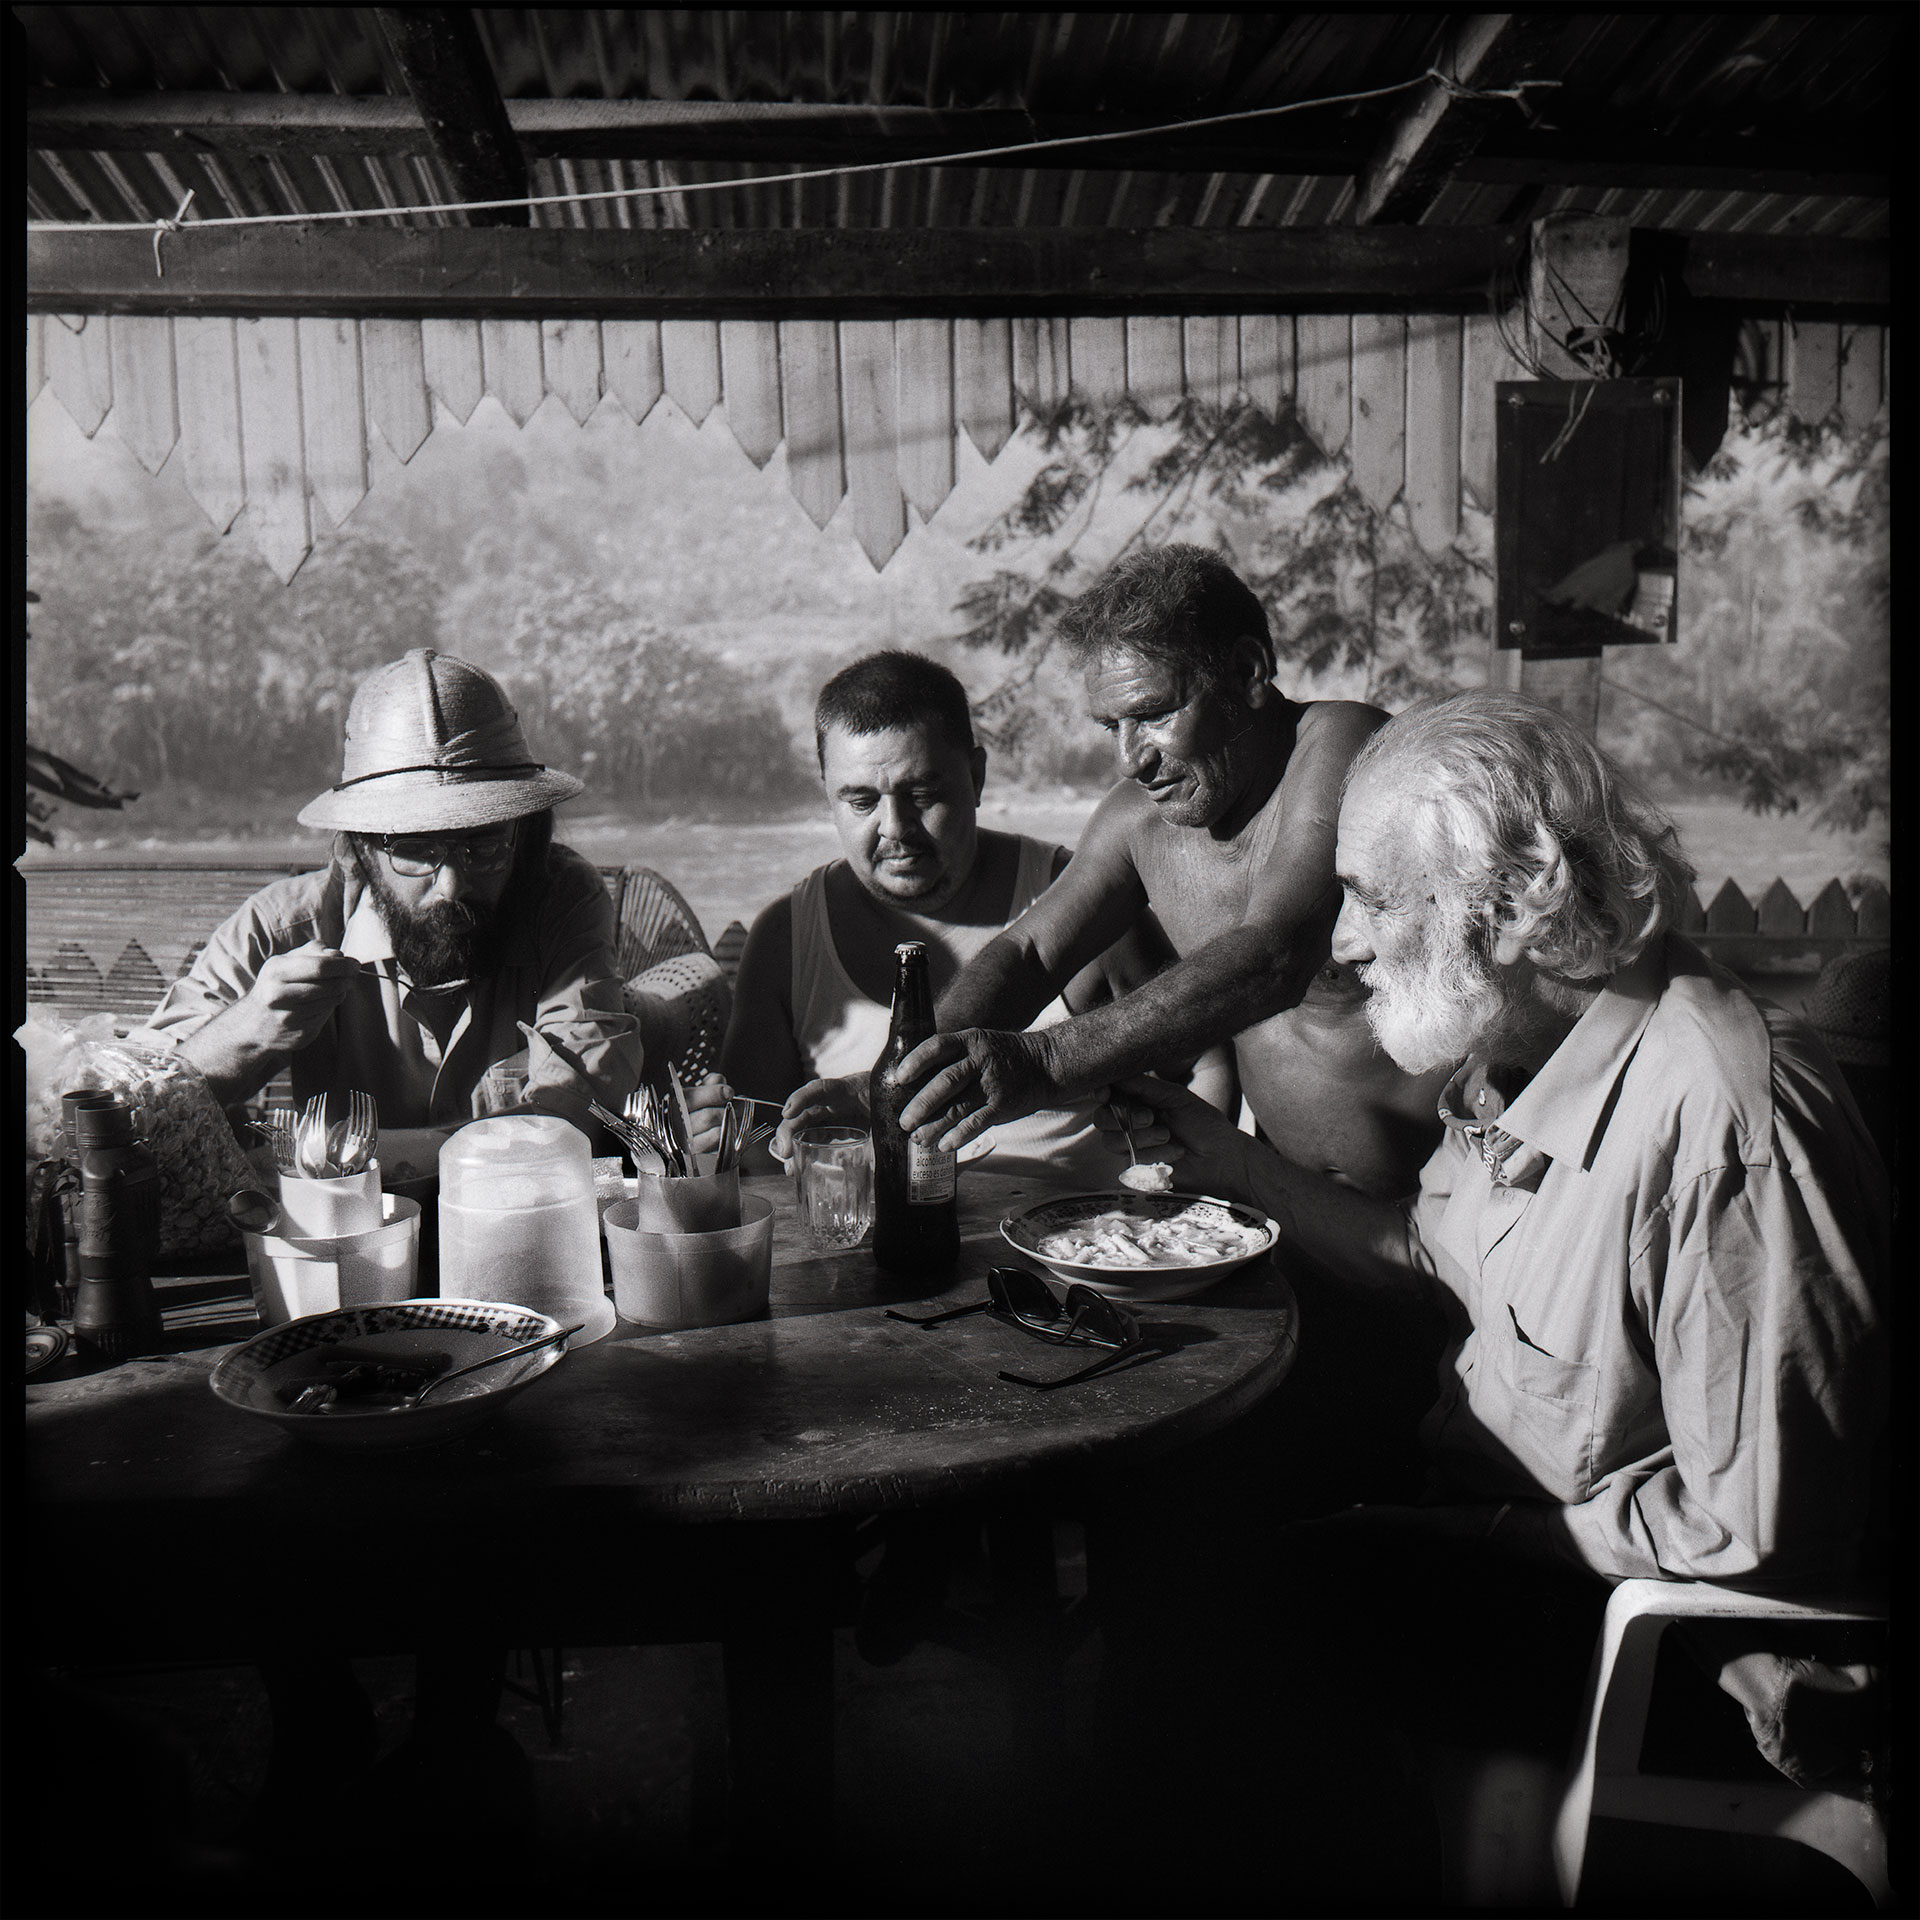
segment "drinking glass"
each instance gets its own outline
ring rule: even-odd
[[[873,1216],[873,1161],[871,1141],[867,1131],[840,1126],[806,1130],[796,1137],[795,1166],[801,1212],[814,1242],[823,1248],[844,1249],[857,1245],[867,1233]]]
[[[514,1112],[524,1104],[529,1071],[526,1064],[495,1063],[484,1075],[480,1087],[482,1113],[488,1117]]]

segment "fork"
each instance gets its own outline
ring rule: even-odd
[[[331,1135],[329,1142],[332,1162],[341,1177],[362,1173],[369,1164],[377,1141],[378,1123],[376,1103],[371,1095],[357,1090],[348,1094],[348,1118],[340,1129],[337,1149]]]
[[[623,1117],[640,1145],[661,1160],[663,1170],[669,1174],[687,1171],[686,1156],[682,1153],[671,1129],[666,1125],[650,1088],[642,1086],[630,1091],[623,1105]]]
[[[671,1174],[678,1162],[678,1154],[640,1121],[627,1116],[616,1115],[596,1102],[589,1101],[589,1112],[632,1153],[644,1153],[659,1158],[663,1174]]]
[[[326,1099],[323,1093],[312,1095],[294,1120],[292,1129],[295,1154],[295,1171],[303,1177],[321,1178],[326,1176],[328,1143],[326,1115]]]
[[[283,1174],[296,1172],[293,1113],[283,1108],[273,1108],[268,1110],[253,1124],[256,1131],[271,1149],[277,1172]]]

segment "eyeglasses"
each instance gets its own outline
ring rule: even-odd
[[[516,838],[510,830],[478,837],[422,835],[382,835],[376,840],[396,874],[408,877],[427,877],[452,864],[471,874],[491,874],[505,869],[512,860]]]
[[[1110,1349],[1087,1366],[1060,1378],[1042,1379],[1002,1370],[998,1378],[1038,1390],[1048,1390],[1086,1379],[1147,1346],[1137,1320],[1125,1308],[1078,1283],[1069,1286],[1063,1300],[1042,1279],[1027,1269],[1007,1266],[989,1269],[989,1298],[922,1318],[887,1309],[887,1316],[919,1327],[930,1327],[968,1315],[987,1311],[1054,1345],[1091,1345]]]

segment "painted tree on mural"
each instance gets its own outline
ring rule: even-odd
[[[653,626],[628,599],[582,571],[532,560],[487,581],[484,596],[461,602],[457,621],[463,653],[501,675],[542,753],[578,771],[601,796],[653,807],[663,802],[714,814],[794,800],[807,790],[805,770],[775,705],[745,672],[693,642]]]
[[[35,516],[29,544],[41,596],[28,663],[28,717],[34,731],[115,775],[158,787],[179,780],[214,790],[282,792],[336,777],[345,710],[355,681],[372,665],[431,640],[440,586],[433,570],[409,545],[370,525],[350,527],[284,589],[245,547],[204,533],[152,556],[134,556],[70,511],[48,509]]]
[[[1793,813],[1806,805],[1821,824],[1852,832],[1890,815],[1890,538],[1888,440],[1883,428],[1850,437],[1833,428],[1807,428],[1782,415],[1761,438],[1767,454],[1757,476],[1778,495],[1772,513],[1755,514],[1739,466],[1723,462],[1712,476],[1724,484],[1708,510],[1688,516],[1687,553],[1726,577],[1715,639],[1728,657],[1717,734],[1694,745],[1689,758],[1701,771],[1738,785],[1745,805],[1756,813]],[[1779,573],[1780,548],[1766,533],[1784,517],[1826,562],[1817,580],[1786,582]]]
[[[1602,740],[1610,750],[1672,790],[1735,795],[1756,814],[1797,814],[1827,831],[1858,832],[1889,820],[1891,751],[1888,448],[1885,420],[1851,436],[1832,426],[1811,428],[1780,415],[1737,423],[1705,470],[1689,479],[1683,506],[1678,646],[1617,650],[1605,658]]]
[[[1460,542],[1435,555],[1420,548],[1399,505],[1379,513],[1359,495],[1344,461],[1324,456],[1290,413],[1271,421],[1249,405],[1219,411],[1188,400],[1164,426],[1150,423],[1129,403],[1098,412],[1079,401],[1028,412],[1026,430],[1043,458],[1018,499],[969,543],[997,565],[955,600],[961,644],[1010,663],[999,685],[977,704],[983,731],[1016,765],[1045,777],[1096,776],[1110,769],[1081,720],[1054,645],[1059,615],[1103,567],[1138,545],[1190,537],[1217,543],[1266,606],[1282,671],[1312,676],[1321,691],[1398,707],[1484,678],[1492,586],[1487,521],[1469,512]],[[1679,646],[1614,649],[1606,658],[1601,743],[1666,789],[1735,790],[1754,812],[1806,811],[1819,825],[1852,832],[1888,815],[1888,471],[1885,421],[1854,435],[1801,425],[1783,412],[1766,421],[1736,421],[1722,450],[1686,491]]]
[[[583,774],[606,797],[702,812],[791,801],[804,792],[805,771],[774,705],[742,670],[695,643],[656,628],[582,567],[531,562],[484,575],[478,593],[455,584],[413,543],[383,526],[351,522],[283,588],[245,547],[199,533],[143,566],[70,511],[46,509],[32,527],[35,577],[44,581],[28,675],[28,717],[35,736],[138,786],[240,796],[306,794],[337,777],[344,721],[355,683],[370,669],[416,646],[437,645],[501,672],[541,753]]]
[[[1327,458],[1289,410],[1271,419],[1247,402],[1224,410],[1187,398],[1163,425],[1153,423],[1129,400],[1098,410],[1076,397],[1054,407],[1029,409],[1027,430],[1038,442],[1044,461],[1017,500],[968,544],[1001,563],[956,600],[962,644],[1018,662],[978,709],[989,738],[1017,757],[1052,736],[1049,717],[1032,696],[1053,658],[1059,614],[1106,566],[1141,546],[1191,538],[1217,544],[1266,607],[1280,665],[1322,681],[1333,678],[1345,694],[1395,708],[1455,684],[1457,657],[1485,641],[1490,584],[1483,529],[1435,555],[1422,549],[1399,506],[1378,512],[1361,497],[1344,462]]]

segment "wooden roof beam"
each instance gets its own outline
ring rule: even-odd
[[[813,103],[529,98],[503,102],[505,117],[522,151],[534,158],[672,159],[834,164],[935,157],[956,151],[1138,131],[1139,137],[1064,148],[1054,164],[1075,168],[1266,171],[1276,162],[1275,127],[1255,122],[1178,134],[1158,134],[1150,117],[1098,114],[1032,114],[1016,109],[948,109]],[[29,146],[65,150],[294,152],[354,155],[420,148],[424,135],[419,111],[406,97],[270,93],[161,92],[117,95],[106,89],[46,89],[29,93]],[[1282,120],[1289,171],[1351,173],[1359,151],[1326,126],[1299,136]],[[1046,155],[1014,154],[1005,164],[1032,167]]]
[[[505,101],[507,120],[522,151],[532,158],[675,159],[806,165],[926,158],[954,151],[1127,128],[1126,117],[794,103],[534,98]],[[426,151],[425,128],[416,104],[405,96],[171,91],[120,95],[107,89],[41,89],[27,92],[27,145],[39,150],[363,156]],[[1886,197],[1885,159],[1865,145],[1854,151],[1746,139],[1679,143],[1623,133],[1611,141],[1497,121],[1475,152],[1454,166],[1453,178],[1467,183],[1569,185],[1648,190],[1723,189],[1808,195]],[[1367,151],[1328,133],[1284,121],[1062,149],[1057,156],[1017,154],[998,164],[1023,168],[1048,164],[1083,170],[1157,169],[1350,176],[1366,164]]]
[[[529,193],[527,167],[469,8],[406,6],[376,9],[381,28],[413,98],[428,147],[447,174],[456,202],[521,198]],[[470,213],[468,220],[482,226],[528,226],[530,213],[524,208],[502,208]]]
[[[669,318],[962,316],[1483,311],[1489,279],[1524,258],[1525,227],[689,230],[408,228],[303,224],[255,228],[187,225],[166,241],[163,277],[156,277],[150,233],[28,230],[28,305],[31,310],[166,314]],[[1818,308],[1871,320],[1889,304],[1889,250],[1882,244],[1809,237],[1705,234],[1686,237],[1685,285],[1699,298],[1740,301],[1749,312]]]
[[[1431,79],[1413,98],[1356,176],[1355,224],[1417,224],[1435,202],[1457,165],[1476,150],[1498,124],[1519,117],[1514,101],[1471,99]],[[1469,16],[1458,30],[1451,52],[1440,68],[1460,87],[1486,90],[1510,88],[1523,79],[1533,77],[1564,30],[1565,20],[1549,10]]]

